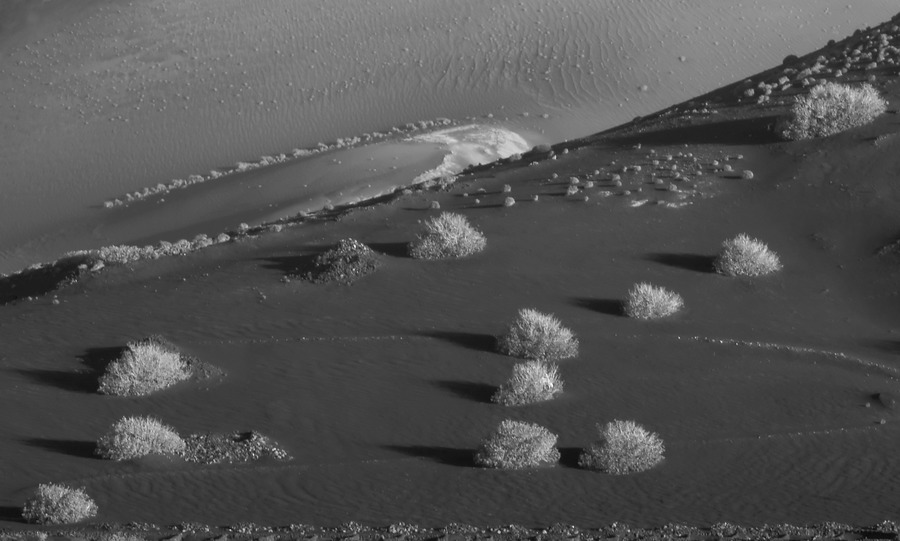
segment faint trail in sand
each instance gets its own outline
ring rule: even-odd
[[[683,339],[705,343],[734,346],[776,351],[785,351],[805,355],[818,355],[838,361],[844,361],[852,363],[868,368],[879,370],[893,380],[900,380],[900,369],[841,352],[805,346],[800,346],[760,341],[754,341],[698,336],[676,337],[680,340]]]
[[[356,342],[379,341],[407,341],[411,339],[424,338],[430,338],[405,335],[374,335],[372,336],[319,336],[277,337],[255,338],[249,339],[215,340],[197,341],[185,342],[185,344],[192,345],[214,345],[227,344],[231,345],[244,344],[267,344],[303,342]]]

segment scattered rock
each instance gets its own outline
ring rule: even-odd
[[[301,276],[304,278],[315,283],[322,283],[337,282],[345,284],[349,284],[377,270],[381,263],[379,256],[366,245],[352,238],[340,240],[336,247],[317,256],[313,263],[313,268]]]

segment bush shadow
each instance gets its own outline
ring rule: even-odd
[[[319,254],[308,254],[310,255],[290,256],[279,256],[264,258],[262,266],[267,269],[277,270],[285,276],[301,276],[306,274],[312,272],[315,267],[315,261]]]
[[[477,382],[458,380],[437,380],[432,382],[437,387],[465,399],[483,403],[491,403],[491,398],[498,388],[492,385]]]
[[[900,354],[900,341],[885,339],[883,340],[868,340],[862,341],[863,345],[874,348],[886,353],[895,354]]]
[[[90,348],[83,354],[78,357],[85,368],[78,371],[49,370],[45,369],[17,369],[16,372],[36,382],[72,392],[89,393],[97,392],[99,378],[104,372],[109,364],[120,357],[124,351],[125,347],[103,347],[99,348]]]
[[[488,352],[496,352],[497,338],[491,334],[448,331],[423,331],[416,333],[420,336],[434,338],[446,342],[464,347],[472,350]]]
[[[29,438],[21,441],[29,446],[43,449],[57,453],[82,458],[100,459],[96,454],[96,442],[90,441],[41,438]]]
[[[464,449],[436,446],[408,445],[389,445],[384,448],[404,454],[411,457],[426,459],[443,464],[462,467],[476,467],[474,460],[474,451],[470,449]]]
[[[559,464],[564,467],[568,468],[579,469],[578,460],[582,452],[582,449],[577,447],[559,447],[558,449],[560,456]]]
[[[22,507],[4,506],[0,506],[0,521],[6,522],[23,523],[27,523],[22,516]]]
[[[32,297],[39,297],[78,280],[86,270],[78,267],[82,265],[92,265],[87,256],[71,256],[39,268],[27,269],[21,272],[0,278],[0,305],[4,305]]]
[[[408,247],[408,243],[404,242],[395,242],[391,243],[371,243],[367,245],[374,251],[386,256],[400,258],[410,258]]]
[[[622,306],[622,301],[618,299],[598,298],[573,298],[572,303],[577,306],[593,311],[609,315],[625,317]]]
[[[715,271],[713,264],[715,257],[702,254],[678,253],[654,253],[646,255],[646,259],[672,267],[703,273],[714,273]]]
[[[781,141],[780,137],[775,133],[773,127],[780,118],[776,115],[752,118],[722,121],[685,126],[667,128],[611,139],[616,143],[624,145],[644,144],[661,145],[706,144],[743,145],[768,144]]]

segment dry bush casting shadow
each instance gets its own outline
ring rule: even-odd
[[[715,257],[701,254],[679,253],[654,253],[646,255],[646,259],[668,266],[701,273],[716,273],[713,264]]]
[[[496,337],[490,334],[449,331],[424,331],[417,333],[418,335],[433,338],[464,347],[468,349],[479,351],[496,352]]]
[[[100,459],[95,453],[97,447],[95,442],[91,441],[54,439],[46,438],[28,438],[21,441],[26,445],[43,449],[61,454],[82,458]]]
[[[73,372],[58,370],[32,369],[17,369],[16,372],[36,382],[72,392],[96,393],[98,385],[98,378],[102,375],[109,364],[121,356],[126,348],[120,347],[104,347],[100,348],[91,348],[78,357],[86,369]]]
[[[483,403],[491,403],[491,399],[498,387],[491,385],[477,382],[458,380],[437,380],[432,382],[437,387],[447,391],[467,400]]]
[[[369,248],[376,252],[390,257],[403,258],[410,258],[408,251],[408,243],[404,242],[394,242],[392,243],[374,243],[368,244]]]
[[[617,143],[630,146],[638,143],[658,145],[706,144],[747,145],[772,143],[782,141],[773,128],[780,117],[773,115],[768,116],[662,129],[613,139]]]
[[[570,301],[575,305],[593,311],[609,315],[625,317],[622,306],[622,301],[618,299],[588,298],[574,298]]]
[[[443,464],[462,467],[475,467],[473,455],[474,451],[471,449],[463,449],[447,447],[414,445],[389,445],[384,447],[390,450],[399,452],[412,457],[426,459]]]

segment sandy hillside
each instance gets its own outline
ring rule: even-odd
[[[333,2],[271,1],[261,5],[229,0],[112,2],[108,0],[81,2],[14,0],[0,5],[0,142],[4,195],[0,200],[0,272],[9,272],[39,261],[52,260],[68,250],[121,242],[178,238],[174,234],[216,233],[205,217],[183,227],[160,228],[175,210],[145,219],[139,209],[133,222],[102,214],[101,203],[130,192],[268,156],[439,117],[462,121],[472,117],[506,126],[532,143],[582,136],[663,107],[776,63],[786,54],[805,51],[891,16],[896,4],[890,0],[868,0],[860,4],[818,0],[723,3],[716,0],[640,2],[547,1],[498,2],[458,1],[424,5],[420,2],[380,0],[347,7]],[[334,178],[370,183],[369,169],[336,170]],[[390,183],[406,183],[422,171],[400,170]],[[259,217],[252,208],[245,216],[234,215],[230,226]],[[294,190],[300,195],[310,188],[300,178]],[[320,203],[330,189],[309,196]]]
[[[636,123],[554,147],[552,151],[476,168],[447,190],[417,191],[347,213],[326,214],[280,231],[255,231],[187,256],[105,267],[33,300],[16,299],[11,280],[3,280],[2,333],[8,337],[1,359],[0,399],[3,464],[0,518],[17,528],[19,506],[36,483],[52,481],[84,486],[100,506],[99,522],[315,524],[467,523],[482,526],[516,523],[531,527],[567,523],[588,527],[621,522],[645,528],[669,523],[806,524],[829,522],[869,525],[897,517],[899,463],[895,460],[900,392],[897,223],[900,195],[896,182],[900,145],[895,133],[900,90],[895,49],[900,42],[900,26],[890,23]],[[155,415],[185,433],[255,429],[284,445],[294,459],[212,467],[158,459],[114,463],[95,458],[95,441],[117,418],[133,414]],[[565,391],[551,402],[507,408],[489,401],[517,360],[497,353],[494,340],[521,307],[553,313],[580,339],[579,355],[560,362]],[[855,84],[871,78],[890,111],[866,126],[816,141],[784,142],[772,128],[802,87],[805,70]],[[185,385],[141,399],[97,395],[97,379],[123,343],[155,333],[163,334],[184,351],[225,371],[224,378]],[[665,461],[640,474],[616,476],[578,468],[578,454],[596,438],[595,425],[617,419],[633,419],[664,438]],[[559,435],[560,463],[519,472],[476,468],[472,457],[481,440],[507,418],[538,423]],[[448,210],[464,214],[488,238],[486,251],[461,260],[421,261],[406,256],[422,220]],[[301,277],[316,256],[349,236],[373,247],[383,262],[376,272],[350,285],[313,283]],[[737,279],[712,272],[712,260],[724,240],[743,232],[761,239],[779,255],[784,268],[771,276]],[[668,319],[646,322],[622,316],[622,302],[630,287],[644,280],[682,294],[686,308]],[[865,70],[879,46],[891,60]],[[755,92],[770,90],[760,104]]]

